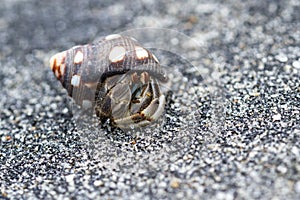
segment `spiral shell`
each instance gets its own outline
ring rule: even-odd
[[[72,47],[71,49],[58,53],[50,58],[50,66],[55,75],[62,85],[67,91],[69,96],[73,98],[77,104],[81,106],[85,109],[91,109],[95,110],[97,116],[103,121],[110,119],[112,125],[123,128],[142,126],[149,124],[160,116],[164,110],[165,98],[161,92],[158,84],[167,80],[166,75],[161,68],[158,59],[147,49],[141,46],[135,39],[118,35],[109,35],[96,43]]]

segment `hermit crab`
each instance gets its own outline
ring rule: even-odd
[[[58,53],[51,57],[50,62],[50,66],[56,77],[61,83],[68,93],[83,110],[91,110],[95,113],[102,123],[108,120],[114,126],[122,128],[131,128],[145,126],[158,119],[164,110],[165,104],[165,97],[160,88],[160,84],[167,81],[167,77],[165,73],[162,69],[156,56],[147,49],[143,47],[133,38],[116,34],[108,36],[93,44],[72,47],[71,49]]]

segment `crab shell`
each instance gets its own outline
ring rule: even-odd
[[[142,126],[149,124],[160,116],[164,110],[165,98],[161,92],[159,87],[159,83],[168,81],[166,75],[161,68],[158,59],[148,50],[144,48],[134,39],[115,34],[107,36],[95,44],[89,44],[80,46],[76,46],[68,50],[58,53],[51,57],[50,62],[50,66],[56,77],[74,100],[79,105],[86,110],[95,110],[98,117],[103,121],[110,119],[111,123],[115,126],[123,128]]]

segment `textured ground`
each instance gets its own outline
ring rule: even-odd
[[[300,199],[300,23],[300,3],[296,0],[278,1],[204,1],[159,1],[145,0],[138,3],[128,0],[111,3],[97,0],[77,1],[3,0],[0,7],[0,199],[192,199]],[[157,56],[170,67],[169,75],[173,78],[165,114],[158,127],[128,132],[88,126],[76,120],[66,94],[47,66],[49,57],[56,52],[67,49],[75,45],[91,42],[101,36],[142,27],[168,28],[156,30],[150,46],[169,50],[170,56],[165,52]],[[200,46],[187,42],[182,34],[189,36]],[[181,62],[175,59],[182,56],[191,63]],[[178,34],[166,29],[178,30]],[[210,72],[204,76],[204,69]]]

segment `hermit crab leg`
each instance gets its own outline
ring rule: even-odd
[[[155,106],[156,110],[156,113],[155,111],[151,117],[150,116],[151,121],[145,120],[140,122],[137,125],[136,123],[136,127],[140,127],[145,126],[150,124],[151,122],[152,121],[157,120],[162,113],[163,113],[165,104],[165,97],[166,96],[162,95],[156,100],[158,101],[152,101],[148,108],[153,110],[153,106]],[[158,106],[156,105],[154,104],[158,104]]]
[[[148,118],[149,118],[152,120],[156,120],[162,113],[164,109],[165,102],[165,98],[164,95],[160,95],[159,86],[158,88],[158,83],[155,81],[154,85],[153,83],[151,84],[153,88],[153,99],[147,108],[144,109],[141,113]]]
[[[115,119],[114,122],[120,127],[128,124],[132,124],[131,127],[135,127],[144,126],[150,124],[153,120],[157,120],[164,110],[165,102],[165,97],[164,95],[160,95],[158,84],[155,80],[148,85],[153,89],[151,89],[153,98],[149,105],[143,110],[139,113],[134,114],[124,118],[119,119]]]

